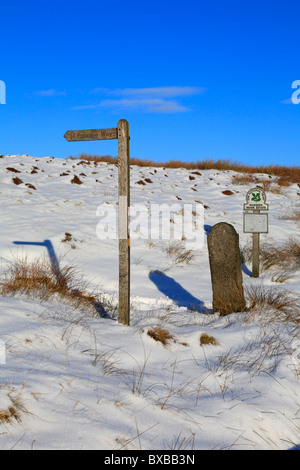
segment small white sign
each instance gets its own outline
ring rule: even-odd
[[[266,195],[263,189],[259,187],[257,187],[250,190],[249,190],[246,196],[246,204],[244,204],[244,210],[268,210],[269,206],[266,202]]]
[[[244,213],[244,233],[268,233],[268,214],[266,213]]]

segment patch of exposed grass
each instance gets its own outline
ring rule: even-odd
[[[72,266],[67,265],[55,271],[49,262],[44,258],[38,258],[30,262],[26,256],[22,259],[17,259],[13,260],[4,273],[0,285],[0,294],[6,296],[13,296],[19,294],[28,296],[31,298],[38,298],[45,301],[58,296],[62,299],[72,304],[76,308],[86,308],[91,307],[99,313],[104,311],[101,301],[97,295],[91,294],[87,292],[88,284],[84,279],[82,275]]]
[[[279,266],[284,268],[295,269],[300,269],[300,243],[291,237],[284,245],[279,245],[263,244],[260,250],[261,261],[264,269],[266,270],[271,268],[273,266]]]
[[[201,346],[206,345],[217,345],[219,344],[217,340],[212,336],[209,335],[205,333],[202,333],[200,337],[200,344]]]
[[[20,397],[20,394],[16,395],[11,391],[8,391],[7,395],[11,403],[6,409],[1,409],[1,402],[0,405],[0,424],[5,423],[5,424],[12,423],[14,420],[19,421],[21,420],[21,414],[26,412],[24,406]]]
[[[15,177],[13,178],[13,182],[15,185],[19,185],[23,183],[23,180],[19,179],[21,178]]]
[[[277,244],[265,243],[261,244],[260,249],[260,262],[263,270],[268,270],[272,268],[279,268],[286,271],[286,273],[294,271],[300,268],[300,242],[293,238],[289,238],[284,244]],[[242,249],[242,255],[245,261],[247,262],[251,261],[252,257],[252,246],[249,244]]]
[[[285,211],[285,213],[280,217],[281,219],[297,221],[299,222],[300,220],[300,206],[299,204],[297,205],[298,204],[294,205]]]
[[[300,325],[300,297],[289,291],[284,289],[274,288],[266,288],[261,285],[253,285],[245,289],[245,295],[249,305],[247,317],[248,319],[257,315],[268,318],[270,313],[273,319],[288,321],[291,321],[292,323]]]
[[[288,175],[280,177],[273,178],[269,174],[269,178],[263,177],[257,177],[250,173],[241,173],[232,176],[232,184],[239,185],[247,185],[251,184],[253,185],[260,186],[264,191],[269,192],[276,194],[284,195],[285,191],[284,187],[292,184],[296,181]]]
[[[170,343],[169,342],[174,340],[174,336],[166,329],[159,327],[154,327],[156,328],[151,328],[147,331],[147,335],[154,339],[155,341],[160,342],[165,346],[166,346]]]
[[[165,252],[170,256],[174,258],[174,263],[177,264],[189,264],[194,260],[195,256],[195,252],[191,249],[187,249],[183,241],[177,241],[173,242],[170,242],[166,248],[165,247]]]
[[[75,175],[71,181],[72,184],[76,184],[80,185],[84,183],[79,179],[77,175]]]
[[[252,174],[246,173],[239,173],[241,174],[233,175],[232,178],[232,183],[238,185],[256,184],[258,180]]]

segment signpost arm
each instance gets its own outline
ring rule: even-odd
[[[120,120],[118,123],[118,154],[119,196],[119,317],[118,322],[126,325],[130,325],[130,244],[128,220],[128,210],[130,206],[130,180],[129,176],[130,172],[129,141],[129,123],[125,120]]]

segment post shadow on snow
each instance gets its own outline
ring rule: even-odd
[[[31,246],[40,246],[46,248],[50,259],[51,267],[53,272],[57,277],[60,283],[68,288],[66,280],[59,267],[59,262],[57,257],[52,243],[50,240],[47,239],[42,242],[36,242],[16,241],[12,242],[16,245]],[[91,302],[91,303],[101,318],[109,318],[109,316],[100,302]],[[71,291],[76,293],[76,290]]]
[[[242,266],[242,271],[247,275],[250,277],[254,277],[252,275],[252,271],[250,270],[249,269],[246,265],[242,259],[241,268]]]
[[[204,302],[198,299],[191,294],[172,278],[160,271],[156,270],[149,273],[149,278],[156,286],[160,292],[161,292],[173,301],[179,307],[185,307],[191,310],[196,311],[200,313],[212,313],[212,310],[206,308]]]
[[[250,277],[252,277],[252,273],[246,265],[243,259],[241,259],[241,263],[242,271],[247,275]],[[208,236],[210,231],[212,227],[211,225],[204,225],[204,230],[207,236]]]
[[[204,230],[207,236],[208,236],[209,233],[212,227],[211,225],[206,225],[205,223],[204,228]]]

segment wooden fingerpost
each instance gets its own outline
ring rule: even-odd
[[[129,226],[129,216],[128,212],[130,204],[130,182],[129,131],[129,123],[125,120],[119,120],[117,128],[79,130],[72,130],[65,132],[64,138],[69,142],[118,139],[118,163],[119,185],[119,317],[118,322],[126,325],[130,325],[130,249]]]
[[[129,125],[127,120],[120,120],[118,123],[118,174],[119,180],[118,184],[119,188],[119,323],[126,325],[130,325],[130,249],[129,222],[128,212],[130,205],[130,166],[129,143]]]

